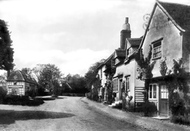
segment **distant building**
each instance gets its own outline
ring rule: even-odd
[[[35,95],[36,93],[37,88],[37,84],[36,80],[29,75],[22,71],[16,70],[17,71],[12,71],[7,79],[7,94],[10,95],[17,95],[21,96],[30,95]]]
[[[0,76],[0,87],[3,88],[5,87],[6,89],[6,79],[4,77]]]

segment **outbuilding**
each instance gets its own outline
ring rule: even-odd
[[[15,70],[17,71],[12,71],[7,79],[7,86],[6,84],[7,89],[7,93],[8,95],[12,95],[27,96],[27,95],[30,96],[34,96],[36,94],[37,88],[37,84],[36,80],[29,75],[24,72],[25,71]]]

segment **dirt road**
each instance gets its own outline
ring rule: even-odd
[[[20,106],[6,105],[0,105],[0,130],[11,131],[123,131],[145,131],[145,129],[132,125],[126,122],[115,119],[104,113],[88,106],[89,105],[81,100],[81,97],[68,97],[64,96],[59,99],[46,101],[44,104],[37,107]]]

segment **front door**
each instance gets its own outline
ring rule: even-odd
[[[169,105],[168,94],[169,96],[168,90],[166,86],[167,85],[160,85],[160,107],[159,105],[160,109],[160,116],[168,116],[169,114]]]
[[[120,101],[121,99],[122,101],[122,79],[119,79],[119,88],[118,86],[119,90],[118,88],[119,96],[118,95]]]

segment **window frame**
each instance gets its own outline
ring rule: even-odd
[[[163,38],[161,38],[151,43],[153,51],[152,52],[152,58],[153,60],[160,59],[162,56],[162,51],[163,53],[162,48],[162,42]],[[156,56],[157,54],[158,56]],[[158,54],[159,54],[160,55],[158,55]]]
[[[126,77],[126,83],[125,81],[126,85],[126,91],[129,92],[130,90],[130,76],[126,76],[125,79]]]
[[[152,84],[149,84],[148,99],[153,100],[157,100],[158,98],[158,84],[154,83],[150,83]],[[155,89],[157,90],[154,90]],[[155,97],[154,98],[154,96],[155,96]]]
[[[166,85],[161,85],[160,88],[160,98],[163,99],[169,99],[169,93],[168,89]],[[164,87],[164,88],[163,89],[163,87]]]

